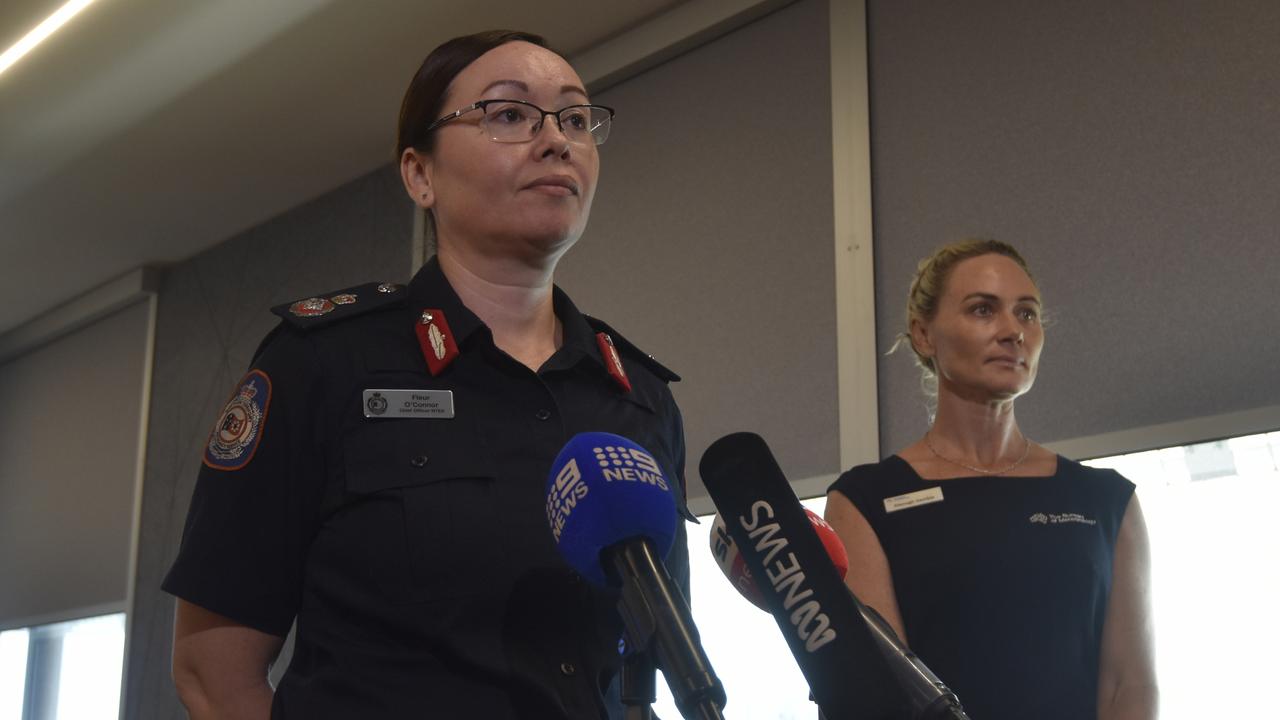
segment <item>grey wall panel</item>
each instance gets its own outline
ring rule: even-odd
[[[143,300],[0,366],[0,627],[11,626],[36,618],[67,619],[88,608],[122,604],[126,602],[149,319],[149,304]]]
[[[1280,109],[1280,5],[1267,1],[1138,3],[1095,0],[1077,3],[1028,3],[1000,0],[954,3],[872,0],[869,11],[878,345],[886,350],[903,324],[906,287],[918,259],[943,242],[974,234],[1001,238],[1021,247],[1033,267],[1054,317],[1035,390],[1017,404],[1020,421],[1033,438],[1050,441],[1280,403],[1274,359],[1280,351],[1274,279],[1280,271],[1280,137],[1275,131]],[[909,351],[879,362],[882,450],[891,452],[919,438],[927,423]]]
[[[412,211],[396,171],[387,166],[166,270],[160,293],[151,410],[134,612],[126,674],[126,718],[184,718],[169,676],[174,599],[160,591],[159,584],[175,556],[205,441],[215,416],[244,371],[257,344],[278,320],[267,308],[289,300],[373,280],[405,281],[409,275]]]
[[[783,9],[596,96],[594,100],[618,109],[614,133],[602,150],[601,180],[587,233],[562,262],[557,279],[586,313],[597,315],[684,377],[673,389],[685,415],[692,496],[705,494],[695,472],[703,450],[717,437],[736,430],[756,430],[769,441],[787,473],[796,479],[838,470],[830,97],[827,2],[806,0]]]

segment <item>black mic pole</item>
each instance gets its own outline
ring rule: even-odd
[[[721,710],[726,701],[725,691],[702,648],[687,602],[647,540],[637,538],[615,545],[604,552],[610,559],[609,568],[621,582],[620,612],[629,636],[639,648],[655,654],[671,689],[678,709],[686,720],[724,720]]]
[[[628,714],[628,720],[652,720],[652,703],[656,700],[655,669],[649,651],[639,643],[634,643],[628,638],[626,642],[629,649],[633,646],[640,649],[630,651],[624,659],[620,674],[620,699],[626,708],[638,710],[638,714]]]
[[[886,658],[891,658],[890,668],[908,697],[908,705],[915,709],[914,720],[969,720],[956,696],[916,655],[907,648],[893,629],[875,609],[860,602],[850,590],[850,595],[871,632],[872,638]]]

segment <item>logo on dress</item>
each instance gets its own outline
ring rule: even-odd
[[[388,410],[388,401],[381,393],[375,392],[367,399],[366,406],[370,413],[374,415],[382,415]]]
[[[228,401],[220,415],[210,436],[204,459],[204,465],[217,470],[238,470],[249,463],[259,443],[270,402],[271,382],[266,373],[260,370],[252,370],[242,379],[235,395]]]
[[[1028,518],[1031,524],[1053,525],[1062,524],[1073,524],[1096,525],[1098,520],[1090,518],[1078,513],[1034,513]]]

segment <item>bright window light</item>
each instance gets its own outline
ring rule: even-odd
[[[62,660],[58,684],[57,720],[117,720],[122,672],[124,639],[124,614],[117,614],[81,620],[69,625],[62,640]]]
[[[94,0],[69,0],[45,20],[2,54],[0,58],[0,73],[2,73],[60,28]]]
[[[1240,689],[1270,687],[1274,680],[1274,649],[1280,642],[1280,616],[1274,611],[1275,598],[1280,592],[1280,534],[1274,522],[1274,508],[1280,505],[1280,431],[1213,442],[1099,459],[1085,464],[1115,468],[1135,483],[1148,526],[1152,556],[1153,615],[1162,720],[1263,717],[1256,695]]]
[[[118,613],[8,631],[0,633],[0,720],[118,720],[125,637],[125,614]]]
[[[28,656],[29,632],[26,628],[0,632],[0,720],[22,720]]]

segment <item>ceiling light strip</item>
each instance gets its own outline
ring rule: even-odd
[[[2,73],[60,28],[95,0],[69,0],[56,11],[6,51],[0,57],[0,73]]]

